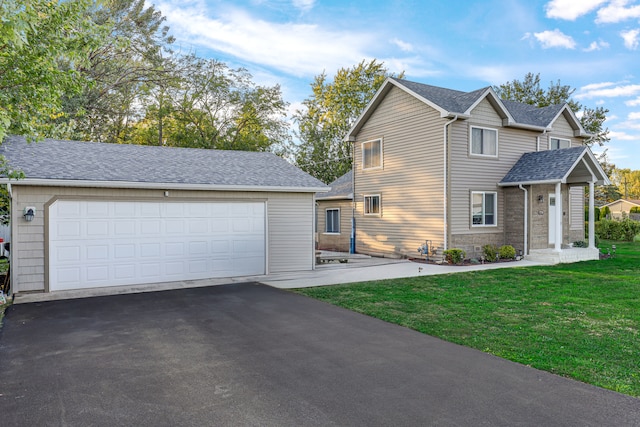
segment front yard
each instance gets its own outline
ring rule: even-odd
[[[456,343],[477,349],[520,363],[640,398],[640,247],[640,243],[604,242],[600,248],[606,253],[613,243],[617,246],[615,256],[608,259],[571,264],[522,268],[510,268],[322,287],[301,289],[296,292]]]

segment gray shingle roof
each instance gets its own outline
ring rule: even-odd
[[[126,183],[172,184],[176,187],[207,186],[293,188],[305,191],[316,191],[327,188],[325,184],[272,153],[213,150],[84,142],[49,139],[35,143],[28,143],[21,136],[8,136],[0,147],[0,155],[5,156],[11,168],[23,170],[27,180],[57,180]]]
[[[353,184],[352,180],[353,176],[352,171],[351,170],[328,185],[332,188],[329,192],[317,194],[316,198],[317,200],[332,199],[346,199],[353,200]]]
[[[561,181],[570,172],[575,164],[585,153],[588,147],[584,146],[580,146],[557,150],[548,150],[523,154],[521,157],[500,182],[501,185],[510,184],[542,182],[554,182]]]
[[[422,97],[434,103],[451,114],[464,114],[490,87],[486,87],[470,92],[465,92],[438,87],[396,78],[392,79]],[[511,116],[518,124],[529,125],[540,127],[546,127],[550,125],[552,121],[565,106],[564,104],[554,105],[546,107],[540,108],[527,104],[513,101],[501,100],[504,106]]]

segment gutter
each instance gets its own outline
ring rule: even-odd
[[[174,183],[139,182],[117,181],[87,181],[56,179],[21,179],[19,182],[5,178],[0,178],[0,184],[9,184],[13,181],[14,185],[39,186],[76,187],[139,189],[187,190],[214,191],[244,191],[267,192],[310,192],[315,193],[319,192],[324,193],[330,191],[330,186],[319,187],[269,186],[247,185],[194,184]]]
[[[449,125],[458,120],[458,115],[455,115],[452,119],[444,124],[443,131],[443,164],[444,168],[443,172],[444,184],[444,197],[443,201],[444,211],[444,239],[443,244],[444,250],[448,250],[448,134],[447,129]]]

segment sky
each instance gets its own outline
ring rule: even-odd
[[[362,1],[340,0],[147,0],[163,13],[180,50],[226,62],[229,66],[246,68],[259,85],[280,85],[291,112],[301,108],[303,99],[310,97],[313,78],[324,72],[331,79],[339,68],[350,68],[364,60],[381,60],[392,73],[404,72],[407,80],[464,91],[470,91],[523,78],[527,72],[539,73],[543,87],[558,81],[576,89],[572,97],[586,106],[608,108],[606,125],[611,141],[606,145],[608,160],[619,168],[640,169],[640,0],[374,0]],[[603,148],[593,147],[597,155]]]

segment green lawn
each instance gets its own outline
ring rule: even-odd
[[[456,343],[475,348],[510,360],[640,398],[640,243],[613,242],[617,247],[616,256],[609,259],[561,265],[462,272],[455,274],[431,276],[302,289],[294,291]],[[611,248],[611,242],[604,242],[600,248]]]

